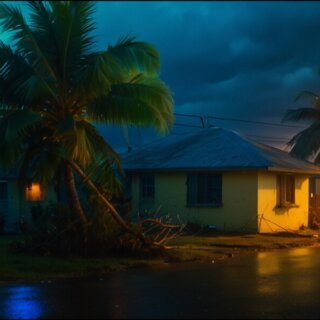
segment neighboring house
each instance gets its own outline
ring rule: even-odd
[[[0,169],[0,218],[4,217],[5,221],[4,228],[4,232],[19,232],[19,221],[24,218],[29,224],[31,219],[31,215],[30,211],[32,207],[37,204],[47,205],[50,200],[55,201],[57,200],[57,195],[53,187],[49,187],[44,193],[40,184],[35,181],[31,181],[23,187],[19,186],[17,180],[17,174],[15,169],[7,170]]]
[[[294,158],[287,153],[278,149],[255,142],[235,132],[219,128],[200,129],[195,133],[180,135],[172,134],[156,141],[143,148],[128,152],[123,155],[123,166],[131,181],[131,190],[133,214],[142,214],[155,212],[160,209],[160,215],[170,215],[174,221],[190,222],[211,226],[220,230],[244,232],[259,232],[263,233],[290,230],[297,230],[302,226],[308,226],[309,196],[309,176],[320,174],[320,168],[308,162]]]

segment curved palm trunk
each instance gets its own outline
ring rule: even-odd
[[[143,243],[148,244],[150,241],[140,232],[136,232],[132,230],[119,214],[115,208],[98,189],[95,185],[90,179],[75,162],[71,162],[70,164],[74,170],[85,183],[95,192],[98,197],[106,206],[109,209],[110,213],[116,222],[126,231],[134,235],[140,239]]]
[[[69,198],[69,204],[73,213],[74,213],[77,218],[79,222],[80,231],[82,234],[83,239],[84,243],[84,252],[86,255],[87,247],[87,219],[83,211],[77,191],[73,172],[71,165],[67,163],[65,166],[65,181],[68,194]]]

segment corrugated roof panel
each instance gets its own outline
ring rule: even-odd
[[[220,128],[210,128],[206,129],[200,129],[195,133],[190,133],[181,135],[171,134],[163,138],[159,139],[145,147],[122,154],[124,169],[132,171],[143,170],[174,170],[193,169],[197,170],[206,169],[235,169],[239,170],[243,169],[263,169],[270,170],[278,168],[284,168],[295,171],[320,173],[320,168],[309,162],[292,157],[287,153],[278,149],[261,144],[245,137],[236,132]]]

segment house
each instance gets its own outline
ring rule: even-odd
[[[45,205],[49,203],[49,201],[57,201],[57,196],[53,186],[49,186],[45,193],[38,181],[31,181],[26,185],[22,187],[18,184],[16,167],[12,169],[6,170],[0,169],[0,220],[4,219],[4,232],[19,232],[19,222],[22,218],[29,223],[31,222],[31,209],[33,205],[40,204]]]
[[[147,214],[160,210],[159,214],[172,216],[173,221],[191,222],[203,225],[208,225],[219,230],[240,232],[265,233],[289,230],[297,230],[302,226],[308,226],[309,198],[309,176],[320,174],[320,168],[312,163],[295,158],[283,151],[254,141],[243,136],[236,132],[216,127],[197,130],[197,132],[180,135],[172,134],[158,140],[142,148],[123,154],[123,166],[130,179],[133,214]]]

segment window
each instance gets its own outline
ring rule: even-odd
[[[278,175],[277,178],[277,205],[280,206],[285,206],[289,204],[294,204],[295,202],[295,177],[291,175]]]
[[[155,195],[155,184],[154,175],[144,175],[140,177],[141,189],[141,195],[142,199],[148,199],[153,200]]]
[[[3,181],[0,181],[0,200],[2,200],[7,201],[8,197],[7,182]]]
[[[29,183],[25,190],[26,200],[31,201],[38,201],[42,200],[42,194],[41,190],[40,185],[39,183],[36,183],[32,182],[34,183]]]
[[[222,206],[222,174],[210,174],[206,173],[204,174],[188,174],[187,181],[187,206]]]

